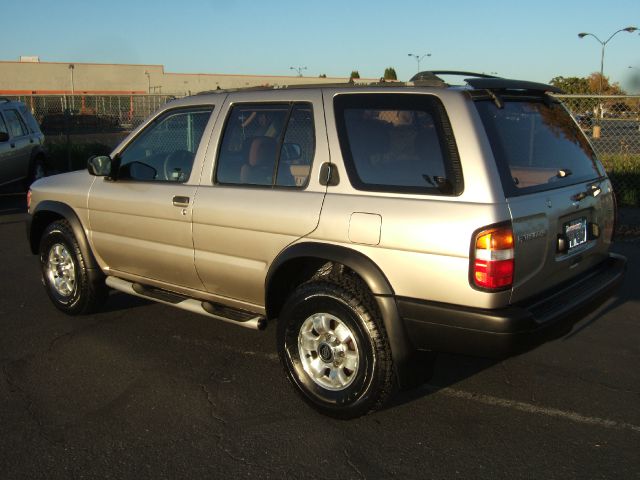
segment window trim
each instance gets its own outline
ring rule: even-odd
[[[356,190],[363,191],[380,192],[406,194],[418,194],[442,196],[460,196],[464,190],[464,182],[458,149],[449,118],[441,100],[435,94],[411,93],[342,93],[334,96],[334,114],[340,147],[346,170],[351,184]],[[435,187],[428,187],[393,185],[371,184],[363,182],[360,178],[352,155],[346,125],[344,111],[349,108],[380,108],[416,110],[425,111],[432,115],[441,144],[441,150],[445,171],[452,188],[452,192],[444,192]]]
[[[281,101],[273,101],[259,102],[249,101],[231,102],[228,107],[226,117],[218,140],[218,144],[212,178],[211,179],[212,185],[224,187],[237,187],[257,189],[282,190],[288,191],[293,190],[304,190],[308,187],[311,177],[311,172],[317,151],[316,124],[314,116],[315,110],[311,101],[304,101],[285,100]],[[234,108],[243,106],[250,107],[289,106],[285,119],[284,126],[277,140],[278,149],[277,149],[271,185],[252,184],[248,183],[220,182],[218,179],[218,172],[224,139]],[[311,112],[313,123],[313,155],[310,162],[310,170],[305,183],[302,185],[279,185],[276,183],[278,170],[282,149],[293,111],[296,107],[301,105],[309,108]]]

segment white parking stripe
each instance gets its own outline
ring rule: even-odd
[[[618,422],[613,420],[596,417],[587,416],[574,412],[540,406],[528,403],[511,400],[449,388],[438,389],[437,387],[426,385],[425,389],[432,393],[439,393],[447,396],[476,402],[492,406],[496,406],[518,410],[523,412],[565,419],[577,423],[597,426],[610,429],[623,430],[629,430],[640,434],[640,427],[626,422]]]

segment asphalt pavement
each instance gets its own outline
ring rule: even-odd
[[[27,248],[24,223],[24,194],[0,194],[0,479],[136,478],[301,478],[333,479],[423,478],[630,479],[640,477],[640,242],[630,239],[616,244],[614,250],[629,257],[629,272],[617,296],[579,323],[569,335],[502,362],[440,354],[432,381],[417,389],[399,394],[385,410],[353,421],[339,421],[320,416],[301,401],[285,379],[276,354],[274,328],[254,332],[117,293],[112,294],[103,313],[69,318],[51,305],[40,283],[37,258]]]

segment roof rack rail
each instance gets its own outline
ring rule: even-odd
[[[431,71],[422,71],[413,76],[410,80],[412,82],[432,81],[436,80],[445,83],[439,75],[461,76],[465,77],[486,78],[501,78],[495,76],[482,73],[464,71],[446,70],[435,70]]]
[[[323,88],[375,87],[384,87],[405,86],[406,82],[387,80],[389,81],[359,82],[354,82],[350,81],[330,83],[312,83],[285,85],[271,85],[231,88],[210,90],[199,92],[195,95],[218,94],[249,91],[263,91],[287,89],[300,89]]]

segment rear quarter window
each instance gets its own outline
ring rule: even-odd
[[[444,108],[436,97],[429,95],[395,94],[343,94],[335,97],[334,104],[341,149],[351,184],[358,190],[406,193],[420,193],[440,195],[454,195],[462,193],[463,184],[457,149]]]
[[[500,107],[493,100],[476,100],[476,106],[482,120],[500,172],[504,190],[508,197],[536,191],[542,191],[582,182],[605,176],[603,171],[588,140],[561,104],[541,99],[505,99]]]

